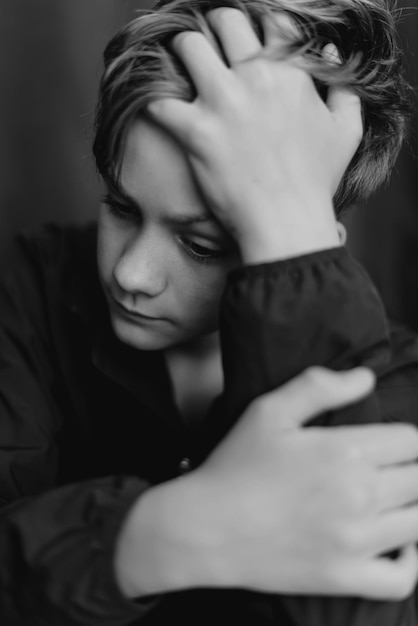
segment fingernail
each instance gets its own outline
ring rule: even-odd
[[[159,105],[159,100],[153,100],[144,106],[146,113],[147,113],[152,116],[157,114],[158,113]]]
[[[357,375],[364,379],[368,384],[373,385],[375,384],[376,378],[375,374],[373,370],[367,367],[363,366],[359,366],[353,370],[357,373]]]
[[[333,64],[337,64],[339,65],[342,63],[342,59],[337,47],[332,43],[328,43],[330,44],[325,45],[322,51],[322,56],[327,60]]]

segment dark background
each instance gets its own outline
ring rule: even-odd
[[[0,0],[0,246],[6,246],[16,229],[33,227],[44,221],[82,221],[96,216],[100,187],[90,153],[91,126],[104,45],[116,29],[134,15],[135,10],[152,7],[154,0]],[[410,141],[401,154],[389,185],[378,193],[364,206],[358,207],[347,220],[350,249],[363,263],[375,281],[392,316],[418,329],[418,106],[411,126]],[[407,9],[399,28],[411,82],[418,88],[418,0],[401,0],[399,4]]]

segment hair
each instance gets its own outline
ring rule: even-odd
[[[118,32],[109,43],[104,53],[104,71],[100,86],[96,117],[93,149],[98,170],[109,188],[118,189],[121,162],[127,133],[132,123],[152,100],[173,96],[190,102],[197,96],[186,70],[172,52],[170,42],[175,35],[185,30],[200,31],[213,40],[213,36],[204,17],[206,12],[217,7],[235,7],[245,12],[262,41],[261,16],[285,11],[298,25],[297,34],[284,33],[288,44],[284,52],[262,49],[262,53],[274,58],[297,54],[302,64],[313,77],[320,91],[334,85],[349,88],[361,98],[364,130],[362,141],[341,182],[334,198],[335,211],[338,216],[351,206],[364,200],[389,178],[407,132],[407,123],[411,108],[408,84],[403,74],[402,55],[397,40],[397,18],[399,14],[394,1],[383,0],[161,0],[153,10],[141,14]],[[321,52],[324,46],[332,41],[337,47],[342,58],[339,64],[325,62]]]

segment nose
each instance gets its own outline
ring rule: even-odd
[[[122,291],[131,295],[142,295],[150,297],[156,297],[164,291],[167,283],[167,277],[164,268],[164,251],[155,238],[142,232],[127,242],[117,263],[114,268],[113,273],[115,280]]]

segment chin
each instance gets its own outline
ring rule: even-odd
[[[147,351],[167,349],[178,343],[178,339],[175,337],[145,329],[118,319],[112,319],[112,326],[115,334],[122,343],[126,344],[135,349]]]

